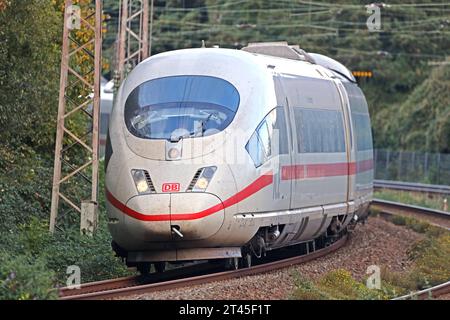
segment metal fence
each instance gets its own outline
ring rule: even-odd
[[[450,154],[428,153],[400,151],[380,150],[374,150],[375,168],[375,179],[382,180],[389,180],[411,182],[416,182],[432,184],[450,185]]]

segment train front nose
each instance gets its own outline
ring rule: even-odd
[[[207,193],[175,193],[171,195],[171,230],[174,240],[196,240],[205,239],[215,234],[221,228],[224,218],[224,210],[222,202],[217,196]]]
[[[125,223],[128,230],[133,236],[143,241],[148,242],[181,241],[207,239],[219,231],[224,219],[224,210],[222,202],[217,196],[209,193],[185,192],[178,193],[158,194],[152,194],[136,196],[130,199],[127,203],[128,213],[125,218]]]

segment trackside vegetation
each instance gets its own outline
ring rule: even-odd
[[[388,267],[381,265],[381,289],[369,289],[366,285],[366,279],[359,281],[353,277],[349,271],[342,269],[331,271],[315,281],[306,278],[297,273],[295,275],[295,288],[291,295],[291,299],[310,300],[320,299],[327,300],[341,299],[346,300],[383,300],[390,299],[449,281],[450,273],[450,232],[446,230],[416,219],[402,216],[394,216],[390,219],[393,224],[404,226],[424,235],[424,239],[414,244],[408,255],[414,263],[412,268],[403,273],[390,271]]]
[[[55,133],[56,127],[55,123],[58,101],[60,50],[62,23],[60,1],[41,0],[13,1],[0,1],[0,206],[0,299],[51,299],[57,297],[57,286],[66,286],[67,266],[76,265],[80,266],[82,282],[104,279],[128,274],[128,269],[113,255],[110,245],[111,238],[107,230],[104,207],[103,186],[100,186],[100,228],[93,238],[79,235],[79,216],[71,212],[61,212],[60,229],[51,236],[48,231]],[[74,197],[82,197],[82,192],[75,183],[72,187]]]

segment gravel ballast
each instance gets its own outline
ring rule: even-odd
[[[365,225],[359,224],[351,236],[346,246],[331,254],[303,264],[265,274],[212,283],[186,288],[126,297],[124,299],[210,299],[214,300],[235,299],[288,299],[294,288],[295,275],[297,272],[312,279],[319,277],[330,271],[340,268],[348,270],[357,281],[363,279],[369,266],[374,265],[387,267],[394,272],[406,271],[413,264],[408,259],[407,251],[423,236],[409,229],[395,225],[377,217],[370,217]]]

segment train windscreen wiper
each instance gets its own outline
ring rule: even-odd
[[[201,136],[204,136],[204,134],[206,130],[206,124],[210,121],[211,117],[215,115],[214,113],[210,113],[207,117],[206,119],[201,122]]]

